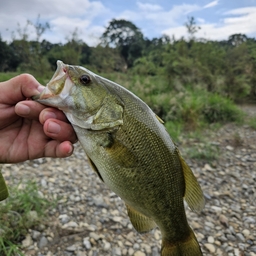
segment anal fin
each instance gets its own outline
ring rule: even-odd
[[[136,230],[140,233],[148,232],[153,229],[157,226],[155,222],[151,219],[143,214],[142,214],[134,209],[128,205],[126,204],[127,209],[128,213],[128,215],[133,226]]]

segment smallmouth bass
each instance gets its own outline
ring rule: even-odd
[[[123,87],[98,75],[80,66],[67,65],[57,60],[57,70],[43,92],[33,98],[40,103],[58,108],[64,112],[72,125],[93,169],[104,183],[120,197],[124,200],[130,220],[136,230],[141,233],[149,231],[158,226],[162,235],[162,241],[161,256],[196,256],[203,255],[194,233],[188,224],[184,207],[183,197],[192,210],[200,211],[204,205],[204,198],[201,188],[191,170],[181,156],[178,149],[173,142],[162,122],[144,102],[135,95]]]

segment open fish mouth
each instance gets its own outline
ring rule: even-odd
[[[72,82],[69,77],[68,74],[67,69],[68,71],[68,65],[64,64],[62,61],[58,60],[57,63],[57,68],[53,76],[43,91],[39,94],[32,97],[32,99],[43,103],[43,100],[46,99],[57,96],[59,96],[63,99],[64,97],[68,95],[70,87],[72,86]]]

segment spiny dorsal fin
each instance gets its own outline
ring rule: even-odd
[[[205,204],[205,201],[203,193],[199,184],[197,180],[189,166],[188,166],[185,161],[181,156],[179,152],[179,155],[183,171],[185,180],[185,193],[184,197],[185,199],[192,211],[201,211],[203,208]]]
[[[9,193],[8,195],[8,190],[4,179],[0,170],[0,201],[4,200],[8,197]]]
[[[128,211],[128,215],[133,226],[139,233],[147,232],[153,229],[157,226],[155,222],[151,219],[143,214],[142,214],[135,210],[133,208],[126,204],[127,210]]]
[[[156,117],[161,124],[164,124],[164,122],[159,116],[155,114]]]

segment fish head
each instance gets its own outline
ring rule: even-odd
[[[64,64],[63,62],[58,60],[57,63],[57,69],[53,76],[45,88],[40,94],[33,97],[34,100],[48,106],[56,107],[64,112],[71,123],[81,126],[86,126],[84,123],[97,113],[101,107],[104,100],[107,96],[108,92],[101,81],[99,76],[83,67]]]

